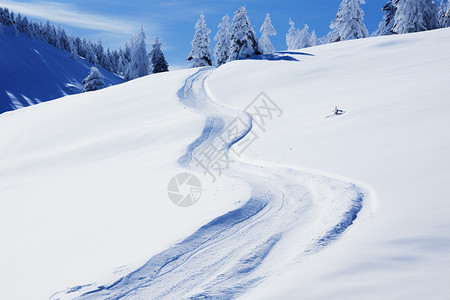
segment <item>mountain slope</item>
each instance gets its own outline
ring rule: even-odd
[[[0,249],[0,256],[5,262],[0,270],[1,298],[15,299],[73,297],[84,291],[114,290],[113,282],[122,282],[117,289],[134,283],[133,274],[146,275],[136,280],[148,280],[157,265],[173,288],[165,292],[188,296],[183,288],[191,286],[189,274],[196,275],[194,296],[234,295],[256,299],[305,298],[412,298],[445,298],[448,293],[446,282],[450,268],[450,245],[447,190],[450,166],[450,142],[443,131],[450,126],[450,107],[443,85],[448,81],[450,30],[444,29],[415,34],[372,38],[326,45],[254,60],[231,62],[206,75],[195,69],[153,75],[95,92],[71,96],[1,115],[0,127],[10,129],[0,132],[0,204],[0,237],[5,246]],[[266,129],[230,169],[215,184],[194,166],[176,163],[190,145],[198,145],[213,117],[231,118],[225,112],[243,110],[263,90],[285,113],[267,123]],[[185,244],[205,237],[204,232],[235,220],[252,199],[265,198],[269,202],[291,191],[295,197],[266,206],[252,219],[224,234],[223,239],[211,239],[212,247],[194,250],[177,265]],[[361,211],[344,233],[338,225],[334,243],[323,243],[318,249],[302,247],[318,238],[317,232],[339,222],[335,210],[344,207],[338,203],[354,190],[353,183],[364,193]],[[187,168],[201,179],[203,190],[202,199],[190,208],[176,207],[167,197],[167,184],[173,176]],[[186,99],[186,85],[199,75],[204,85],[192,85],[193,94],[204,96]],[[159,285],[148,281],[129,297],[141,297]],[[326,118],[336,106],[346,111],[343,115]],[[217,108],[204,110],[204,102]],[[260,177],[268,178],[265,184],[258,183]],[[281,227],[281,235],[271,235]],[[333,198],[339,190],[342,196]]]
[[[81,81],[89,75],[89,68],[93,65],[81,58],[76,61],[72,60],[69,53],[58,49],[42,41],[29,38],[20,32],[16,37],[12,27],[3,27],[3,33],[0,33],[0,113],[58,98],[70,94],[78,93],[82,91]],[[124,82],[121,78],[103,69],[100,70],[105,77],[105,82],[107,86]]]
[[[331,299],[406,299],[445,299],[450,292],[446,280],[450,275],[450,226],[448,192],[448,179],[450,175],[450,142],[447,131],[450,126],[450,102],[445,86],[450,80],[450,28],[420,33],[372,38],[326,45],[302,50],[306,55],[292,55],[298,62],[268,62],[250,61],[227,64],[212,75],[209,83],[212,93],[224,103],[242,109],[261,89],[286,112],[281,118],[270,123],[266,133],[245,153],[250,161],[258,163],[271,162],[290,167],[303,166],[300,170],[308,171],[323,170],[325,174],[338,174],[356,183],[363,181],[377,194],[373,203],[364,202],[361,213],[339,242],[332,245],[296,268],[267,280],[244,298],[253,299]],[[343,115],[326,118],[336,107],[345,111]]]

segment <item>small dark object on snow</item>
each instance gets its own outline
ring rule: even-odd
[[[326,117],[327,118],[329,117],[341,115],[345,113],[346,112],[340,109],[338,109],[337,105],[333,111],[333,114]]]
[[[345,113],[345,111],[338,109],[337,106],[336,106],[333,112],[334,115],[343,115],[341,114]]]

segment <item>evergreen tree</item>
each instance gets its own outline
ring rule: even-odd
[[[194,35],[193,39],[191,43],[192,49],[187,59],[189,61],[191,61],[191,68],[206,66],[211,66],[212,64],[210,46],[210,40],[209,35],[211,31],[207,28],[203,13],[202,13],[195,26],[196,31]]]
[[[153,45],[153,48],[150,54],[151,58],[152,68],[152,73],[157,73],[164,72],[168,71],[168,67],[169,67],[164,55],[161,49],[161,44],[158,37],[157,36]]]
[[[148,74],[150,64],[148,55],[145,53],[145,47],[141,47],[146,43],[139,43],[139,39],[134,37],[130,43],[125,46],[125,51],[121,50],[121,53],[104,49],[101,40],[97,43],[93,43],[84,39],[82,40],[78,37],[74,37],[67,35],[63,27],[58,26],[56,29],[48,20],[45,24],[29,21],[28,17],[24,17],[20,14],[15,18],[13,12],[9,12],[8,8],[0,8],[0,28],[2,33],[4,26],[12,26],[16,35],[21,32],[34,39],[40,39],[59,49],[69,52],[72,59],[77,59],[77,55],[92,63],[103,67],[109,71],[124,75],[129,75],[128,80],[142,75],[132,75],[136,72],[138,57],[147,57],[141,60],[149,68],[144,74]],[[133,56],[135,57],[134,62],[134,68],[130,64]],[[140,69],[147,69],[144,66]]]
[[[441,2],[439,14],[439,25],[441,28],[450,27],[450,2],[447,0],[442,0]]]
[[[114,58],[112,54],[110,49],[108,47],[106,53],[104,56],[104,65],[103,67],[107,70],[111,72],[115,72],[113,71],[114,67],[113,66],[114,62]]]
[[[11,26],[13,24],[11,20],[10,15],[8,8],[3,8],[5,9],[0,8],[0,23],[1,23],[6,26]]]
[[[230,55],[230,37],[231,39],[230,30],[230,19],[228,15],[225,15],[218,26],[219,29],[217,33],[214,38],[214,41],[217,41],[216,45],[214,49],[215,65],[218,67],[226,63]]]
[[[23,30],[22,32],[26,34],[28,37],[33,38],[33,35],[32,28],[31,24],[26,16],[23,19],[23,27],[22,25]]]
[[[127,71],[125,75],[127,80],[139,78],[145,76],[149,74],[150,66],[149,59],[147,54],[145,42],[146,36],[142,27],[140,33],[134,36],[130,44],[131,46],[131,59]]]
[[[11,11],[10,16],[11,21],[14,26],[15,23],[15,15],[13,11]]]
[[[303,29],[299,32],[296,49],[300,49],[310,47],[312,46],[311,40],[311,36],[309,32],[309,26],[306,24],[305,24]]]
[[[275,49],[273,45],[270,40],[270,36],[273,36],[277,34],[276,30],[275,29],[272,24],[269,13],[268,12],[265,19],[260,29],[261,35],[261,37],[259,41],[259,45],[261,50],[263,54],[271,53],[275,52]]]
[[[336,19],[331,22],[330,26],[331,32],[331,36],[329,42],[335,42],[354,39],[364,38],[369,36],[368,30],[363,22],[364,18],[364,13],[359,4],[365,4],[364,0],[343,0],[340,5],[339,9],[337,13]]]
[[[117,69],[117,74],[124,75],[125,75],[125,71],[127,70],[127,64],[126,59],[124,59],[123,53],[121,53],[118,60]]]
[[[8,9],[9,8],[4,8],[4,12],[3,19],[2,23],[6,26],[10,26],[13,25],[13,21],[14,22]]]
[[[316,46],[318,43],[317,34],[316,36],[315,30],[313,30],[310,36],[310,43],[311,47]]]
[[[297,49],[299,35],[300,33],[298,29],[296,27],[295,29],[295,24],[290,18],[289,21],[290,29],[289,29],[287,34],[286,35],[286,42],[288,49],[289,50],[293,50]]]
[[[86,48],[86,60],[87,60],[91,63],[97,65],[98,63],[98,62],[97,58],[94,44],[89,40],[87,43]]]
[[[98,64],[104,67],[105,67],[107,63],[105,61],[105,55],[104,50],[101,39],[99,39],[99,41],[95,44],[94,45],[94,52],[97,58]]]
[[[117,50],[112,50],[111,53],[110,59],[112,68],[112,72],[119,74],[118,69],[119,54]]]
[[[49,44],[55,46],[56,48],[56,31],[54,27],[55,26],[50,25],[49,21],[47,20],[46,24],[43,29],[43,39],[49,43]]]
[[[66,33],[64,29],[65,28],[60,27],[58,28],[59,34],[59,42],[62,50],[70,51],[69,38]]]
[[[81,56],[86,58],[87,59],[88,59],[87,55],[88,55],[89,44],[85,38],[83,38],[81,47],[78,51]]]
[[[19,13],[15,21],[15,23],[16,27],[19,32],[23,32],[23,20],[21,14]]]
[[[131,40],[130,42],[126,44],[122,53],[122,54],[124,65],[127,69],[131,61],[131,44]],[[123,71],[126,72],[126,70]]]
[[[438,28],[438,7],[434,4],[433,0],[399,0],[396,5],[397,7],[393,26],[391,31],[396,34],[400,34],[416,32],[430,30]]]
[[[10,16],[10,17],[14,31],[15,37],[16,35],[17,37],[19,32],[16,24],[16,19],[13,11],[11,11]]]
[[[82,50],[84,50],[83,48],[83,44],[82,40],[78,37],[75,37],[73,40],[74,44],[76,48],[76,50],[78,54],[79,55],[83,57],[85,56],[85,52]]]
[[[231,29],[232,27],[231,38],[230,54],[229,61],[231,61],[246,58],[261,54],[255,32],[251,24],[246,11],[245,7],[240,7],[235,13],[232,22]]]
[[[384,11],[383,21],[379,24],[377,31],[373,33],[373,36],[389,35],[392,34],[392,30],[397,7],[396,2],[397,4],[398,0],[389,0],[389,2],[384,5],[382,9],[382,11]]]
[[[103,80],[104,76],[101,73],[98,68],[94,67],[91,67],[89,75],[81,82],[84,86],[83,92],[86,92],[93,91],[101,89],[105,87],[105,84]]]
[[[43,28],[37,23],[33,23],[33,34],[36,39],[44,40],[43,39],[42,32],[41,28]]]
[[[62,44],[61,46],[61,41],[62,33],[61,28],[59,25],[58,28],[56,31],[55,43],[55,47],[59,49],[63,49]]]
[[[74,40],[72,39],[70,39],[69,45],[70,51],[70,55],[71,59],[75,60],[76,62],[78,54],[77,51],[76,47],[74,43]]]
[[[12,24],[14,31],[15,36],[18,36],[19,31],[18,30],[16,24],[16,20],[14,16],[14,12],[12,10],[10,15],[12,23]]]

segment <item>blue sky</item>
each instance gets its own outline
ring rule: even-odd
[[[48,19],[53,23],[63,26],[69,33],[94,40],[102,39],[104,45],[115,49],[123,45],[143,25],[148,37],[147,43],[150,44],[156,36],[160,36],[163,43],[163,49],[172,70],[188,66],[185,60],[190,50],[190,42],[194,33],[194,25],[200,13],[204,12],[208,26],[212,30],[211,38],[212,42],[219,22],[223,15],[229,14],[231,18],[238,7],[245,5],[252,23],[259,36],[259,29],[267,12],[271,15],[273,24],[278,33],[272,40],[276,50],[286,50],[285,35],[289,27],[288,21],[290,17],[301,29],[306,22],[320,37],[327,33],[329,24],[334,18],[341,0],[305,0],[283,1],[249,0],[245,1],[237,0],[221,0],[217,1],[205,0],[196,0],[178,1],[172,0],[156,1],[132,0],[124,1],[114,0],[40,1],[0,0],[0,6],[12,9],[16,12],[21,12],[35,20],[44,20]],[[370,32],[374,32],[382,18],[381,8],[386,0],[368,0],[362,7],[365,12],[365,23]]]

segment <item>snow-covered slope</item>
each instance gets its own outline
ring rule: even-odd
[[[78,93],[82,91],[81,81],[89,75],[89,68],[93,65],[81,58],[76,61],[72,60],[69,53],[58,49],[40,40],[32,39],[21,33],[15,36],[13,28],[3,26],[0,36],[0,113],[58,98],[67,95]],[[105,81],[106,85],[112,85],[124,82],[121,78],[103,69],[100,70],[105,77]]]
[[[303,53],[285,53],[226,64],[217,70],[195,69],[153,75],[95,92],[70,96],[0,115],[0,127],[9,129],[0,133],[0,230],[2,266],[0,270],[0,298],[19,299],[73,298],[84,294],[83,298],[127,297],[131,298],[234,297],[258,299],[329,298],[425,298],[444,299],[450,293],[446,284],[450,268],[450,205],[446,198],[450,168],[450,142],[445,131],[450,125],[450,107],[444,84],[450,80],[449,67],[450,30],[444,29],[409,35],[371,38],[305,49]],[[258,132],[259,137],[217,182],[213,183],[185,158],[207,144],[234,116],[246,117],[240,113],[263,90],[285,113],[268,123],[265,132]],[[168,200],[166,189],[170,178],[188,168],[203,181],[202,199],[191,208],[179,208]],[[347,113],[326,119],[336,105]]]
[[[301,166],[324,171],[367,183],[376,193],[376,202],[363,207],[371,211],[372,217],[357,219],[340,241],[288,272],[274,276],[250,293],[248,299],[365,299],[446,299],[450,293],[450,288],[447,282],[450,277],[450,203],[448,197],[450,170],[450,140],[448,132],[450,125],[450,98],[445,87],[450,80],[450,28],[421,33],[373,38],[326,45],[304,50],[308,55],[293,56],[300,62],[284,62],[249,61],[226,64],[210,77],[210,87],[215,96],[226,104],[242,108],[262,89],[286,112],[281,118],[270,123],[271,128],[246,152],[247,158],[261,162],[271,162],[294,167]],[[340,116],[327,118],[336,106],[348,112]]]

